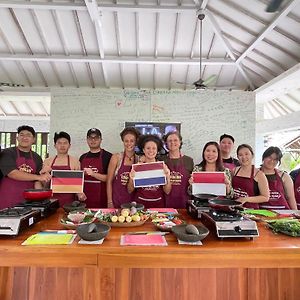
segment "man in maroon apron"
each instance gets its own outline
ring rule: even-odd
[[[81,165],[81,169],[85,171],[84,188],[84,193],[87,197],[86,201],[87,207],[92,208],[107,208],[107,199],[106,186],[107,172],[110,159],[112,155],[110,152],[108,152],[100,147],[102,140],[102,136],[100,130],[96,128],[90,128],[87,133],[87,143],[90,149],[90,151],[81,155],[80,160]]]
[[[298,210],[300,209],[300,168],[291,172],[290,175],[292,177],[294,184],[294,191],[297,204]]]
[[[232,170],[236,167],[240,165],[238,160],[234,158],[231,155],[232,150],[233,152],[234,144],[234,140],[233,136],[226,134],[224,134],[220,136],[220,140],[219,141],[222,158],[224,167],[229,169]]]
[[[24,200],[23,195],[24,189],[42,188],[42,182],[48,182],[51,178],[50,174],[47,172],[43,174],[39,174],[42,167],[42,159],[36,152],[31,151],[31,147],[35,140],[35,131],[32,127],[25,125],[18,127],[18,137],[17,135],[18,146],[5,149],[1,152],[0,161],[0,169],[3,177],[0,182],[0,209],[14,206]]]
[[[54,138],[54,146],[57,152],[57,155],[45,159],[41,173],[46,172],[50,172],[53,170],[80,170],[80,163],[78,159],[74,157],[69,155],[68,152],[71,146],[71,139],[70,135],[66,132],[61,132],[55,133]],[[66,204],[74,201],[75,197],[74,193],[56,193],[52,196],[58,200],[61,207]],[[80,201],[85,201],[86,197],[84,193],[80,193],[76,195]]]

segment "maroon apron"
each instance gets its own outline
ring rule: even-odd
[[[122,160],[120,166],[114,179],[113,178],[112,188],[112,192],[113,206],[116,208],[120,208],[122,203],[128,203],[134,201],[135,191],[133,191],[130,195],[127,188],[127,184],[129,180],[129,174],[131,170],[132,166],[128,166],[124,165],[125,155],[123,154]]]
[[[229,169],[231,172],[236,166],[232,157],[231,158],[231,162],[224,162],[223,160],[223,165],[224,167]]]
[[[59,200],[59,204],[62,208],[65,204],[73,202],[75,198],[73,193],[54,193],[53,196],[53,198],[55,198]],[[57,156],[55,156],[51,165],[52,170],[71,170],[70,163],[70,158],[68,154],[68,160],[67,165],[62,166],[58,166],[54,165],[57,158]]]
[[[176,165],[172,164],[172,159],[169,158],[166,162],[167,165],[170,170],[170,179],[172,186],[172,188],[170,194],[166,195],[165,194],[166,203],[166,207],[179,208],[186,208],[186,204],[188,199],[188,192],[187,194],[189,184],[188,180],[189,180],[190,175],[188,171],[186,169],[183,162],[183,158],[182,155],[179,159],[179,163]]]
[[[163,186],[148,186],[150,187],[145,187],[137,188],[136,190],[135,197],[135,201],[138,203],[142,204],[147,208],[160,208],[165,207],[164,195]]]
[[[85,202],[88,208],[107,208],[106,182],[102,182],[89,175],[85,174],[84,177],[84,192],[87,198]],[[102,155],[103,151],[101,149],[99,157],[87,157],[87,153],[81,162],[81,169],[87,168],[91,168],[97,173],[103,174]]]
[[[299,172],[295,180],[294,185],[294,189],[295,197],[297,204],[298,209],[300,209],[300,172]]]
[[[34,181],[23,181],[15,180],[6,176],[1,179],[0,184],[0,209],[6,208],[8,207],[12,207],[21,202],[24,201],[23,194],[25,189],[34,189]],[[37,173],[36,172],[36,164],[33,158],[31,150],[30,153],[30,158],[26,158],[22,156],[20,156],[20,152],[18,148],[16,148],[17,155],[16,162],[16,168],[17,170],[33,174]]]
[[[262,208],[271,209],[290,209],[289,205],[285,197],[285,193],[283,183],[281,178],[279,175],[277,170],[275,169],[276,180],[269,180],[271,179],[267,176],[269,187],[270,195],[269,202],[261,203],[258,205]]]
[[[234,198],[236,199],[245,197],[249,197],[256,196],[254,190],[254,166],[252,166],[251,174],[250,178],[246,177],[237,176],[238,173],[240,169],[237,172],[233,177],[232,180],[232,186],[234,190]],[[244,207],[249,208],[258,209],[260,204],[256,203],[251,203],[247,202],[243,204]]]

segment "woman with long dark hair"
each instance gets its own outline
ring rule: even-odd
[[[253,165],[252,162],[254,155],[253,149],[250,145],[246,144],[240,144],[237,149],[237,156],[241,165],[233,170],[232,184],[234,191],[234,198],[238,201],[242,202],[244,207],[258,209],[260,203],[267,202],[269,201],[269,188],[267,179],[264,173]]]
[[[231,174],[229,169],[228,168],[224,168],[221,155],[220,148],[218,143],[214,141],[209,141],[211,142],[206,143],[203,149],[202,154],[202,160],[199,164],[194,166],[193,172],[207,171],[208,172],[225,172],[226,196],[230,198],[233,194],[233,192],[231,184]],[[191,185],[193,182],[192,176],[190,180],[189,181]]]

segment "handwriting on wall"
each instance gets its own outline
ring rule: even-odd
[[[87,150],[86,141],[86,131],[92,127],[98,127],[103,133],[103,148],[115,153],[123,148],[119,134],[123,128],[126,121],[178,122],[182,123],[181,127],[183,139],[183,151],[194,158],[195,162],[199,162],[203,146],[209,140],[218,140],[219,136],[224,133],[232,134],[236,139],[236,145],[240,143],[248,143],[254,146],[255,136],[255,102],[254,93],[250,92],[236,91],[177,91],[161,90],[157,91],[143,90],[97,89],[52,89],[52,96],[50,132],[52,136],[55,131],[64,130],[70,133],[72,138],[72,153],[78,155]]]

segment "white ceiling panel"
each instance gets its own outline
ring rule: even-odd
[[[197,17],[200,13],[204,13],[202,53],[203,61],[201,79],[205,80],[214,74],[214,80],[207,84],[209,88],[240,89],[255,89],[267,84],[300,62],[300,0],[284,0],[278,12],[266,13],[265,8],[273,0],[210,0],[206,1],[182,0],[107,0],[103,1],[89,0],[79,0],[49,1],[45,0],[19,1],[6,0],[0,2],[0,90],[5,91],[19,84],[29,88],[73,87],[134,88],[174,88],[178,89],[195,88],[191,84],[200,78],[199,47],[199,21]],[[289,96],[277,97],[270,105],[270,115],[276,116],[295,110],[300,96],[293,89],[289,92],[296,101],[289,105]],[[187,84],[176,84],[177,80]],[[41,113],[35,108],[34,114]],[[200,5],[204,10],[199,12]]]

